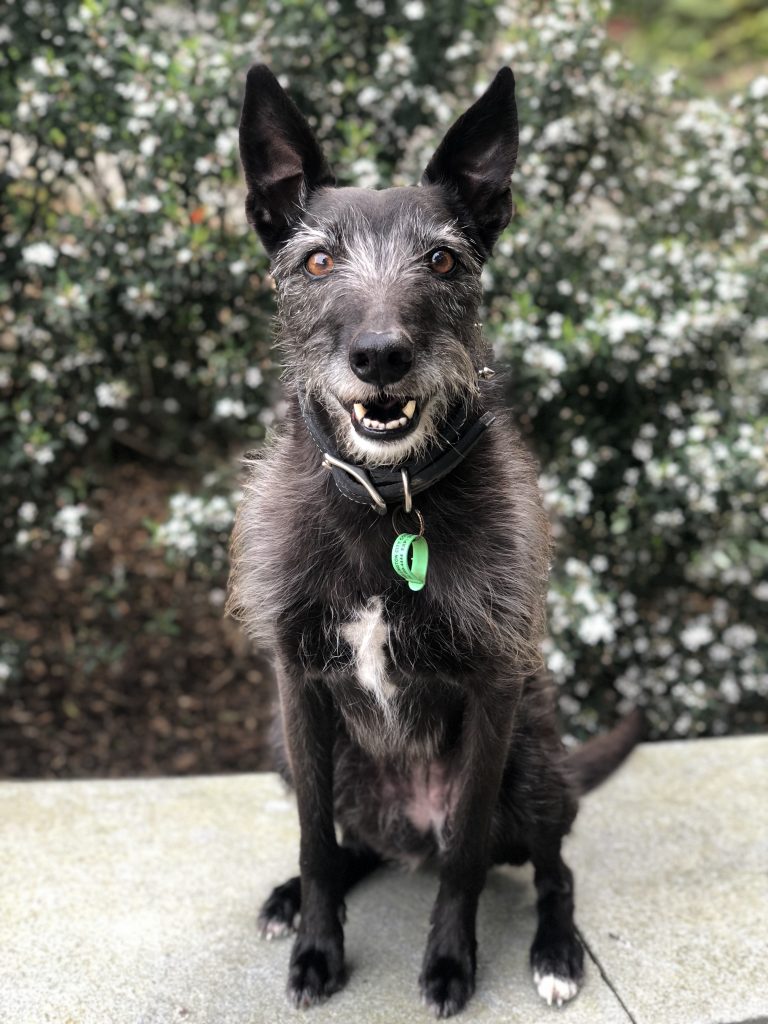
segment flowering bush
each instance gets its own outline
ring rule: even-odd
[[[269,290],[265,257],[245,228],[236,191],[239,177],[235,140],[240,84],[231,67],[246,64],[245,53],[197,25],[191,31],[151,19],[145,4],[29,2],[14,6],[3,25],[0,131],[3,190],[9,201],[0,282],[4,314],[0,337],[0,485],[12,504],[5,506],[2,525],[19,546],[37,542],[54,523],[56,504],[72,504],[88,482],[72,487],[73,469],[94,467],[117,444],[169,459],[188,456],[211,442],[262,436],[269,357]]]
[[[228,540],[234,522],[235,510],[242,492],[227,490],[218,474],[212,473],[202,481],[207,493],[195,495],[180,491],[170,497],[168,518],[162,522],[150,524],[154,542],[163,548],[169,563],[182,566],[191,562],[196,573],[209,575],[213,578],[226,573]]]
[[[188,12],[155,5],[25,0],[5,18],[0,66],[0,172],[7,201],[0,285],[5,310],[0,330],[0,482],[6,497],[1,523],[17,552],[54,536],[66,561],[87,548],[90,476],[116,444],[177,461],[199,456],[209,466],[232,445],[258,439],[281,410],[272,402],[271,291],[265,258],[244,224],[235,130],[245,69],[253,59],[269,59],[322,136],[342,183],[378,186],[416,181],[442,130],[503,61],[513,65],[518,79],[522,154],[515,180],[518,215],[487,270],[486,324],[514,406],[540,457],[558,542],[547,656],[574,729],[591,732],[621,704],[646,703],[657,735],[686,735],[751,727],[768,692],[768,645],[757,629],[768,603],[767,418],[758,396],[768,391],[768,247],[759,230],[766,205],[767,79],[759,79],[728,101],[692,98],[670,73],[648,78],[606,43],[600,4],[579,0],[539,3],[360,0],[284,0],[257,14],[232,0]],[[232,511],[231,487],[222,482],[219,495],[179,496],[154,534],[172,555],[223,585],[222,539]]]
[[[503,239],[492,272],[489,331],[508,370],[510,392],[524,415],[544,468],[543,485],[554,514],[560,553],[551,600],[550,668],[566,683],[563,705],[572,720],[591,728],[613,681],[625,704],[646,703],[657,731],[669,735],[725,731],[748,708],[758,708],[768,695],[768,646],[754,628],[767,611],[768,547],[763,539],[768,511],[768,418],[759,397],[768,382],[768,244],[760,232],[768,188],[763,162],[768,140],[767,79],[759,79],[728,103],[688,98],[669,74],[645,83],[588,22],[586,6],[561,3],[533,16],[502,51],[523,82],[534,80],[539,88],[524,91],[521,143],[525,154],[516,183],[521,211],[517,229]]]

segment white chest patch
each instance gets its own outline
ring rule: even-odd
[[[377,596],[369,599],[365,606],[358,611],[353,619],[341,626],[341,634],[352,650],[357,679],[362,686],[372,691],[379,700],[385,701],[396,694],[396,688],[388,679],[387,651],[389,638],[389,628],[384,618],[382,599]]]

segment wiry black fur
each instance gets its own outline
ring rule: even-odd
[[[365,445],[351,428],[347,407],[359,395],[370,401],[377,388],[359,382],[348,366],[348,346],[362,330],[403,331],[413,344],[414,365],[386,395],[417,397],[433,418],[418,430],[439,432],[440,415],[458,396],[487,409],[498,405],[491,387],[478,388],[476,372],[485,354],[477,320],[480,267],[511,213],[509,182],[518,148],[513,79],[508,68],[450,131],[426,170],[423,187],[375,192],[331,188],[330,171],[306,123],[266,68],[251,70],[241,126],[241,148],[248,186],[247,213],[273,256],[279,293],[281,342],[289,366],[290,411],[281,435],[252,467],[234,536],[230,608],[274,651],[284,733],[284,772],[296,789],[301,830],[300,875],[277,887],[261,910],[261,929],[269,938],[298,928],[290,965],[289,997],[303,1007],[334,993],[344,982],[343,919],[346,890],[386,858],[413,864],[437,857],[441,881],[420,978],[422,997],[440,1018],[461,1010],[475,987],[475,909],[489,866],[533,861],[540,919],[530,958],[540,993],[552,1002],[572,997],[581,978],[583,954],[574,929],[572,877],[559,852],[576,814],[577,795],[617,765],[640,736],[636,719],[568,759],[556,731],[554,701],[538,660],[551,544],[532,461],[501,408],[496,423],[462,464],[418,498],[431,550],[427,588],[414,594],[394,575],[388,560],[393,537],[390,519],[343,498],[326,472],[299,412],[296,388],[313,395],[341,449],[368,465],[409,457],[408,444],[396,450],[386,439]],[[449,243],[459,263],[451,279],[437,280],[424,265],[424,250]],[[338,266],[326,280],[308,280],[301,261],[313,247],[331,251]]]

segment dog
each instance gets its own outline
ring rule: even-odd
[[[317,1004],[345,982],[343,924],[348,889],[384,862],[438,863],[439,885],[419,981],[423,1000],[439,1018],[462,1010],[476,986],[476,906],[490,866],[533,862],[539,921],[529,956],[536,988],[547,1003],[561,1005],[576,995],[583,976],[583,951],[575,929],[572,873],[561,858],[561,843],[575,818],[578,796],[615,770],[641,736],[641,718],[635,712],[609,733],[566,755],[557,730],[554,699],[540,662],[551,542],[533,461],[505,412],[490,373],[478,312],[481,270],[513,212],[510,181],[519,149],[514,77],[509,67],[500,70],[487,90],[450,128],[425,169],[420,186],[372,190],[338,186],[310,126],[268,68],[257,65],[249,70],[240,125],[240,150],[247,188],[246,215],[271,256],[289,407],[283,429],[251,467],[233,532],[229,608],[274,655],[280,710],[277,746],[283,773],[295,790],[300,824],[300,874],[274,889],[260,912],[260,929],[267,939],[296,932],[290,959],[288,997],[298,1008]]]

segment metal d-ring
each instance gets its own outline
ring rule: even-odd
[[[409,514],[413,509],[412,496],[410,487],[410,483],[407,470],[403,467],[401,471],[404,500],[404,511]]]
[[[412,509],[412,513],[417,517],[419,525],[419,531],[417,536],[423,537],[425,529],[425,522],[422,513],[417,509]],[[403,531],[398,527],[397,518],[399,513],[404,512],[404,508],[397,508],[393,511],[392,518],[392,524],[396,535],[400,535]]]

